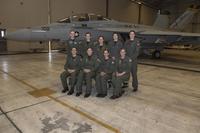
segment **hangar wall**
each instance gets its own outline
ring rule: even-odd
[[[0,3],[0,20],[1,24],[0,26],[7,29],[8,32],[13,31],[17,29],[35,26],[38,25],[43,25],[47,23],[47,15],[48,8],[45,0],[1,0]],[[7,46],[8,51],[25,51],[29,50],[31,43],[23,42],[18,42],[8,41]]]
[[[54,22],[60,19],[64,18],[73,14],[80,13],[95,13],[105,15],[106,13],[106,0],[52,0],[51,3],[51,14],[52,22]]]
[[[0,0],[0,28],[6,28],[8,32],[13,31],[17,29],[36,26],[44,25],[48,23],[48,0]],[[75,13],[84,13],[89,12],[106,15],[106,0],[51,0],[51,22],[54,22],[67,16],[71,15]],[[109,17],[117,20],[130,22],[137,23],[138,21],[138,15],[139,9],[137,4],[133,4],[128,0],[109,0],[109,12],[108,10]],[[44,44],[25,42],[20,42],[8,41],[7,46],[8,51],[28,51],[35,47],[48,49],[48,46],[45,42]],[[151,25],[154,20],[156,15],[156,11],[142,5],[141,16],[141,23]]]
[[[128,22],[134,23],[138,23],[139,11],[139,5],[134,3],[131,3],[130,0],[110,0],[109,5],[109,17],[110,17],[117,20]],[[150,25],[152,25],[156,17],[157,11],[153,9],[143,5],[141,7],[141,24]]]
[[[189,9],[189,7],[195,3],[192,1],[186,0],[184,1],[177,1],[177,4],[175,5],[171,5],[171,6],[164,9],[162,10],[166,10],[170,11],[171,15],[170,16],[170,21],[171,23],[175,21],[174,20],[184,13],[188,7]],[[200,12],[198,12],[191,21],[184,30],[186,32],[192,32],[197,33],[195,32],[199,33],[200,31]]]

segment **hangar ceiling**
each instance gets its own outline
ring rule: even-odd
[[[179,4],[181,3],[192,4],[196,4],[200,5],[200,0],[129,0],[133,2],[139,3],[141,2],[143,4],[152,8],[158,9],[165,8],[165,7],[173,5],[179,3]]]

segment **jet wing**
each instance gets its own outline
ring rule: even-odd
[[[132,28],[97,28],[97,30],[103,31],[107,31],[121,33],[128,33],[131,29]],[[132,29],[133,30],[137,32],[135,29]]]
[[[139,35],[150,35],[157,36],[155,35],[160,36],[173,36],[188,37],[200,37],[200,33],[193,33],[183,32],[179,32],[160,30],[147,29],[139,28],[98,28],[98,30],[105,31],[115,32],[120,33],[127,33],[131,30],[133,30]]]
[[[200,34],[199,33],[195,33],[181,32],[166,31],[150,30],[149,31],[147,30],[142,32],[139,34],[148,35],[155,35],[170,36],[175,36],[190,37],[200,37]]]

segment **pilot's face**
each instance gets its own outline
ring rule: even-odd
[[[72,38],[75,38],[75,32],[73,31],[71,31],[69,35],[71,39]]]
[[[121,49],[120,52],[120,56],[123,57],[127,54],[126,53],[125,49]]]
[[[86,34],[85,36],[86,40],[90,40],[91,39],[91,35],[90,34]]]
[[[130,39],[133,39],[131,40],[135,39],[135,32],[131,32],[129,33]]]
[[[117,34],[113,34],[113,40],[116,41],[118,40],[118,35]]]
[[[99,40],[99,44],[103,44],[104,40],[104,38],[103,37],[99,37],[98,42]]]
[[[88,48],[87,53],[88,56],[92,56],[93,51],[92,50],[91,48]]]
[[[77,49],[76,48],[72,48],[71,52],[72,54],[73,55],[77,55]]]
[[[104,52],[104,57],[106,57],[104,58],[109,57],[109,53],[106,49]]]

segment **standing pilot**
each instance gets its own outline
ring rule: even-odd
[[[94,43],[91,39],[91,33],[89,32],[88,31],[85,35],[85,39],[86,40],[82,41],[81,46],[82,44],[82,50],[81,48],[83,57],[86,56],[87,56],[87,50],[88,48],[92,48],[93,51],[94,47]]]
[[[130,76],[130,68],[132,60],[127,56],[126,55],[126,50],[122,48],[120,51],[120,57],[116,59],[115,64],[115,70],[112,78],[112,82],[114,87],[113,94],[110,98],[111,99],[115,99],[121,97],[124,92],[123,90],[122,92],[122,86],[123,82],[128,81]]]
[[[70,55],[71,55],[71,52],[72,48],[76,48],[77,52],[78,55],[82,54],[80,53],[81,51],[81,47],[79,46],[81,46],[80,42],[79,42],[75,39],[76,35],[75,37],[75,31],[71,30],[73,31],[70,31],[69,36],[69,38],[67,42],[67,54]]]
[[[110,50],[110,55],[112,58],[114,60],[119,57],[119,54],[120,50],[123,46],[122,42],[119,40],[119,37],[117,33],[113,33],[113,40],[109,42],[108,47],[109,52]]]
[[[104,52],[107,48],[106,43],[105,45],[104,37],[103,36],[99,36],[98,41],[95,45],[94,52],[94,53],[97,57],[98,58],[101,60],[104,58]]]
[[[126,51],[128,58],[129,56],[132,60],[131,68],[132,82],[133,91],[136,92],[138,90],[138,86],[137,71],[137,58],[139,54],[139,43],[135,38],[135,31],[130,31],[129,34],[130,39],[125,42],[124,47]]]
[[[64,89],[62,91],[64,94],[67,90],[68,92],[67,78],[70,77],[71,77],[70,83],[71,87],[68,93],[68,95],[72,95],[74,92],[74,88],[77,81],[77,77],[80,71],[81,67],[80,65],[82,60],[80,56],[77,55],[77,50],[76,48],[72,48],[71,52],[71,56],[67,56],[67,58],[66,62],[64,66],[65,71],[62,74],[61,72],[60,78]]]

